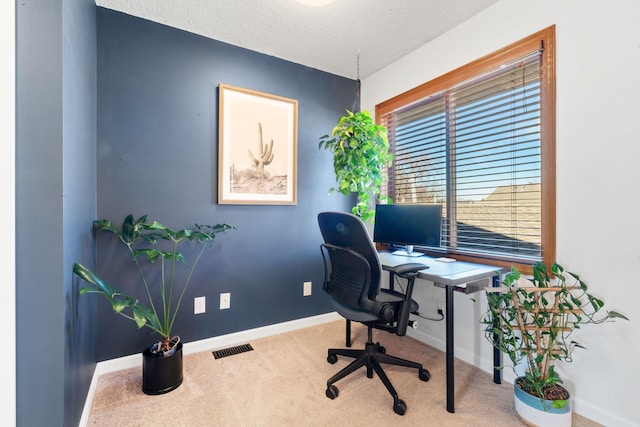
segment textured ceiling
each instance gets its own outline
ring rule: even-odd
[[[336,0],[328,5],[319,7],[308,6],[293,0],[96,0],[97,5],[167,25],[231,44],[349,78],[365,78],[473,16],[499,0]]]

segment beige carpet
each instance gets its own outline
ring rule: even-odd
[[[432,374],[428,382],[420,381],[416,372],[411,369],[385,366],[385,371],[407,407],[407,413],[401,417],[392,411],[393,400],[378,377],[368,379],[364,368],[337,383],[340,395],[333,401],[325,396],[326,380],[349,362],[350,358],[340,358],[334,366],[325,361],[328,347],[344,348],[344,321],[339,321],[249,342],[255,350],[215,360],[210,351],[184,356],[184,383],[177,389],[164,395],[148,396],[141,392],[141,368],[128,369],[103,375],[99,380],[88,422],[89,426],[295,426],[439,425],[456,426],[523,426],[513,408],[512,386],[507,383],[498,386],[491,381],[493,376],[456,359],[455,415],[446,411],[445,392],[445,358],[443,353],[413,339],[377,331],[374,338],[386,347],[388,353],[422,363]],[[366,328],[353,324],[354,348],[361,348],[366,340]],[[600,425],[574,414],[573,427],[591,427]]]

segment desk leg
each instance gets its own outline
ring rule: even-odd
[[[493,371],[494,383],[501,384],[501,370],[496,367],[502,366],[502,353],[498,348],[494,347],[493,350],[493,364],[494,368]],[[492,282],[492,287],[500,287],[500,280],[499,276],[494,276]],[[494,340],[499,340],[498,334],[494,334]]]
[[[455,413],[454,396],[454,324],[454,319],[453,300],[454,302],[453,286],[445,286],[446,292],[446,299],[445,301],[446,309],[446,379],[447,411],[451,413]]]

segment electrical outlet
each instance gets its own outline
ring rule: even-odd
[[[310,296],[312,293],[312,282],[308,281],[303,283],[303,296]]]
[[[203,297],[198,297],[194,298],[194,314],[201,314],[206,312],[206,297],[202,296]]]
[[[220,296],[220,309],[230,309],[230,293],[221,293]]]
[[[437,312],[440,314],[444,315],[445,308],[445,304],[444,301],[440,300],[437,300]]]

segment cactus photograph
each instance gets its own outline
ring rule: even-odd
[[[218,137],[219,155],[218,186],[218,202],[230,204],[296,204],[297,154],[297,101],[290,99],[226,85],[220,84],[219,101],[219,133]]]

